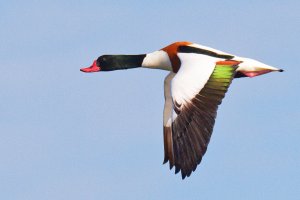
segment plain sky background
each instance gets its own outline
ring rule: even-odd
[[[151,1],[130,0],[126,1],[88,1],[84,0],[70,1],[51,0],[45,1],[1,1],[0,2],[0,103],[0,200],[50,200],[173,199],[222,199],[226,200],[255,199],[300,199],[300,64],[300,4],[298,0],[272,1],[253,0],[249,1],[170,1],[155,0]],[[191,41],[242,56],[253,58],[286,70],[285,73],[272,73],[251,79],[247,78],[234,80],[219,110],[213,135],[206,154],[193,176],[182,181],[180,176],[169,170],[167,165],[162,165],[163,155],[162,118],[163,102],[163,81],[167,71],[144,69],[88,74],[81,73],[78,69],[90,65],[94,59],[103,54],[135,54],[155,51],[173,42],[182,40]]]

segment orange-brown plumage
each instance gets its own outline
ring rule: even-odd
[[[237,65],[241,63],[241,61],[230,60],[227,60],[223,61],[219,61],[215,63],[218,65],[229,65],[233,66]]]
[[[170,59],[172,66],[173,72],[177,73],[180,67],[181,62],[177,55],[179,45],[180,46],[186,46],[191,44],[193,43],[189,42],[183,41],[185,42],[176,42],[170,45],[165,47],[162,49],[161,50],[165,51],[168,55]]]

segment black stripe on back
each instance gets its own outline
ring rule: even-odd
[[[231,59],[235,57],[231,55],[219,54],[215,52],[208,50],[195,47],[189,46],[179,46],[178,48],[178,52],[181,53],[194,53],[206,55],[218,58],[229,59]]]

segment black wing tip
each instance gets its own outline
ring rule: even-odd
[[[183,172],[181,169],[181,176],[182,180],[183,180],[188,177],[190,177],[190,175],[191,175],[193,171],[191,170],[187,172]]]
[[[166,164],[168,162],[168,158],[164,158],[163,164]]]
[[[180,172],[180,168],[176,166],[175,167],[175,174],[176,174]]]
[[[167,163],[168,161],[169,163],[169,168],[170,170],[174,167],[174,163],[173,165],[170,160],[165,158],[163,162],[163,165]]]

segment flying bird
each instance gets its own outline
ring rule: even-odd
[[[262,63],[253,59],[237,56],[208,47],[190,42],[177,42],[151,53],[135,55],[103,55],[93,62],[92,66],[80,69],[83,72],[96,72],[128,69],[140,67],[166,70],[171,72],[165,77],[164,84],[164,93],[165,101],[163,113],[164,164],[168,162],[171,170],[175,165],[175,174],[181,171],[182,179],[190,176],[200,163],[205,153],[212,134],[218,107],[221,103],[233,79],[243,77],[253,77],[275,71],[282,72],[283,70]]]

